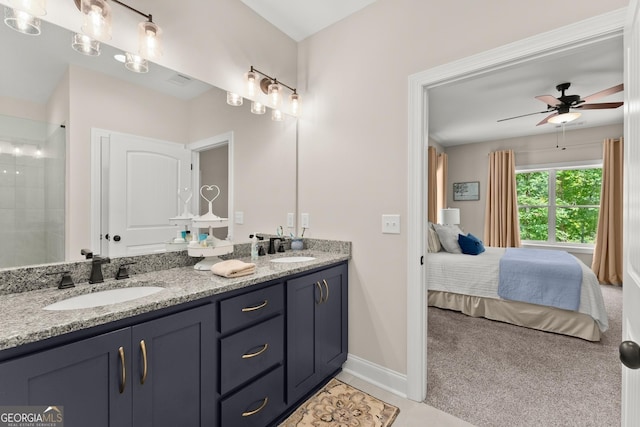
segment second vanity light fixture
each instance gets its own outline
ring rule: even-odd
[[[21,33],[29,35],[38,35],[41,33],[39,16],[46,15],[46,0],[10,0],[9,6],[5,6],[4,14],[5,14],[4,22],[11,28]]]
[[[253,98],[256,96],[259,87],[262,92],[268,96],[269,103],[268,105],[272,110],[272,120],[277,121],[285,119],[281,109],[283,101],[283,87],[288,89],[292,92],[289,97],[290,113],[295,116],[300,115],[301,103],[300,97],[296,89],[262,72],[251,66],[250,71],[246,73],[245,77],[248,97]],[[227,104],[235,106],[240,106],[243,102],[242,96],[231,92],[227,92]],[[266,106],[258,101],[252,101],[251,108],[251,112],[255,114],[264,114],[266,111]]]
[[[83,13],[83,24],[81,28],[83,34],[74,34],[72,47],[81,53],[93,56],[99,55],[100,47],[99,42],[110,41],[112,33],[110,1],[138,14],[147,19],[138,24],[139,49],[138,54],[126,52],[125,66],[131,71],[143,73],[148,71],[148,60],[154,60],[162,56],[162,50],[161,39],[162,31],[158,25],[153,22],[151,14],[146,14],[118,0],[74,0],[76,7]]]

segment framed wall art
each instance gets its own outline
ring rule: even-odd
[[[479,181],[474,181],[468,182],[453,183],[453,201],[475,201],[479,200]]]

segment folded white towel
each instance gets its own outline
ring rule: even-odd
[[[214,264],[211,268],[212,272],[217,275],[229,278],[233,278],[238,277],[249,275],[255,273],[256,269],[256,265],[253,263],[247,263],[239,260],[231,259]]]

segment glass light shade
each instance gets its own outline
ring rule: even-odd
[[[46,15],[46,0],[11,0],[9,4],[12,8],[24,11],[33,16],[41,16]]]
[[[229,92],[227,92],[227,104],[234,106],[239,106],[243,105],[243,97],[235,93]]]
[[[23,11],[5,7],[5,16],[4,21],[7,26],[21,33],[29,35],[38,35],[41,33],[40,24],[40,19],[33,16]]]
[[[162,55],[162,46],[161,39],[162,31],[159,26],[154,23],[149,21],[138,23],[139,43],[139,54],[144,58],[150,60],[159,59]]]
[[[144,73],[148,72],[148,64],[147,60],[143,58],[138,55],[126,52],[125,55],[125,67],[129,70],[138,73]]]
[[[280,85],[274,82],[268,86],[268,96],[272,107],[277,109],[282,103],[282,98],[281,93],[282,89]]]
[[[253,101],[251,105],[251,113],[256,114],[265,114],[266,110],[266,109],[265,105],[255,101]]]
[[[291,114],[298,117],[301,111],[301,105],[300,96],[296,93],[292,93],[289,98],[290,104],[290,110]]]
[[[100,56],[100,42],[92,39],[86,35],[77,33],[75,33],[72,38],[72,48],[77,51],[85,55],[90,56]]]
[[[281,111],[277,109],[273,109],[272,112],[272,120],[275,121],[282,121],[284,120],[284,116],[282,112]]]
[[[565,113],[554,116],[548,119],[547,121],[551,123],[558,124],[567,123],[572,121],[575,120],[581,116],[581,113],[575,112],[568,112],[570,113]]]
[[[456,225],[460,224],[460,210],[457,208],[446,208],[440,210],[440,223],[443,224]]]
[[[245,76],[246,83],[247,87],[247,94],[249,97],[253,97],[256,95],[257,87],[257,74],[254,72],[249,71]]]
[[[81,11],[84,16],[84,22],[82,28],[83,33],[84,33],[93,39],[101,41],[107,41],[111,39],[112,26],[111,23],[111,10],[110,6],[106,0],[81,0]]]

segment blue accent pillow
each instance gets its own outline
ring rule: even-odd
[[[458,235],[458,242],[460,247],[463,254],[477,255],[485,251],[485,248],[481,240],[474,236],[470,232],[466,236],[461,234]]]

